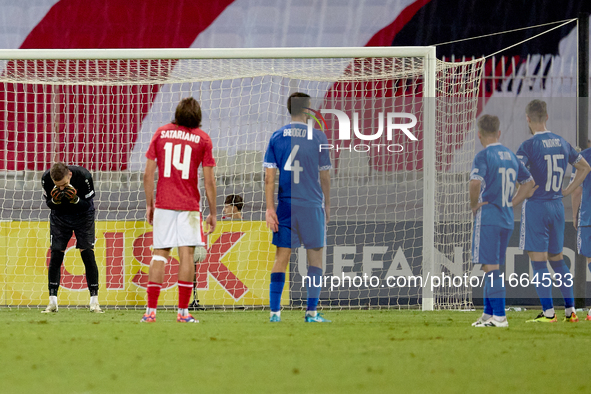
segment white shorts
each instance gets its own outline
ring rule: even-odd
[[[196,211],[181,211],[161,209],[156,208],[154,212],[153,239],[153,249],[165,249],[182,246],[205,246],[204,237],[202,227],[200,212]]]

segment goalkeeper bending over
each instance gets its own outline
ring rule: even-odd
[[[93,200],[95,194],[92,176],[88,170],[79,166],[67,166],[59,161],[43,174],[42,181],[43,193],[47,206],[51,209],[50,220],[51,253],[48,273],[49,305],[42,313],[58,312],[58,306],[57,295],[60,283],[60,272],[68,242],[74,232],[77,241],[76,248],[80,250],[80,254],[85,267],[87,285],[90,293],[90,311],[96,313],[103,313],[98,303],[98,290],[99,286],[98,271],[94,253],[95,233],[95,210]]]

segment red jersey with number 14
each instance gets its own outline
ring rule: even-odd
[[[215,161],[212,152],[212,143],[210,137],[200,128],[191,129],[173,124],[167,124],[156,131],[151,141],[146,155],[148,159],[156,161],[158,168],[158,178],[155,203],[156,208],[172,210],[189,211],[200,211],[200,195],[198,187],[198,166],[211,167],[215,166]]]

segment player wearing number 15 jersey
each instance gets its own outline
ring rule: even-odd
[[[320,285],[322,276],[322,250],[325,245],[325,226],[329,219],[330,205],[330,179],[329,172],[331,165],[328,150],[321,150],[320,145],[328,143],[326,136],[319,130],[313,129],[309,139],[306,122],[309,116],[310,98],[307,94],[295,92],[288,99],[287,106],[291,116],[291,123],[276,131],[272,135],[264,158],[265,176],[266,219],[267,225],[273,232],[273,243],[277,248],[275,260],[271,275],[270,296],[271,322],[280,322],[280,301],[285,281],[285,274],[292,250],[303,244],[307,251],[308,275],[303,279],[307,286],[307,310],[305,318],[306,322],[328,322],[316,312],[321,289]],[[274,203],[276,170],[280,170],[277,211]]]
[[[498,117],[484,114],[478,121],[478,136],[484,149],[475,156],[471,173],[469,189],[471,208],[475,216],[474,220],[472,258],[473,264],[482,264],[482,269],[486,272],[483,295],[484,305],[483,315],[472,325],[478,327],[507,327],[508,323],[505,314],[505,289],[499,266],[504,264],[508,242],[514,227],[513,206],[519,204],[527,197],[534,186],[534,182],[530,173],[511,151],[499,143],[500,133],[500,123]],[[522,185],[515,197],[512,196],[517,182]]]
[[[532,100],[526,107],[526,118],[533,137],[522,143],[517,152],[518,157],[530,171],[536,183],[539,187],[531,198],[527,199],[522,206],[520,236],[520,249],[528,252],[533,269],[534,283],[544,311],[529,322],[556,322],[556,318],[551,294],[552,284],[547,262],[549,259],[565,302],[565,321],[578,322],[574,309],[574,300],[571,274],[563,259],[563,249],[565,221],[562,198],[570,194],[580,185],[591,168],[587,162],[566,140],[546,129],[546,122],[548,118],[546,103],[540,100]],[[576,177],[566,189],[562,189],[563,179],[568,163],[576,168]]]
[[[169,260],[170,252],[173,247],[178,247],[179,259],[178,281],[179,299],[178,322],[197,322],[188,312],[188,306],[192,291],[195,272],[193,257],[196,246],[201,247],[206,243],[201,225],[200,204],[200,196],[198,186],[198,168],[202,164],[207,199],[210,213],[206,220],[210,232],[216,228],[216,189],[213,169],[215,162],[212,153],[212,143],[210,137],[200,129],[201,117],[201,108],[196,100],[191,97],[182,100],[177,106],[174,121],[158,129],[152,139],[146,155],[147,159],[144,182],[148,223],[153,224],[153,255],[149,272],[149,282],[147,288],[148,306],[141,322],[155,322],[158,299],[164,278],[165,265]],[[159,176],[155,201],[154,198],[154,176],[157,167]]]

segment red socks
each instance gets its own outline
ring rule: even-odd
[[[161,291],[162,285],[161,283],[149,282],[148,283],[147,289],[148,303],[148,308],[149,308],[157,309],[158,299]]]
[[[178,281],[179,301],[178,308],[181,309],[187,309],[189,305],[190,300],[193,287],[193,282]]]
[[[178,281],[179,299],[179,309],[187,309],[189,304],[192,292],[193,287],[193,283],[191,282]],[[148,304],[148,308],[157,308],[158,300],[161,290],[162,284],[153,282],[149,282],[147,288]]]

